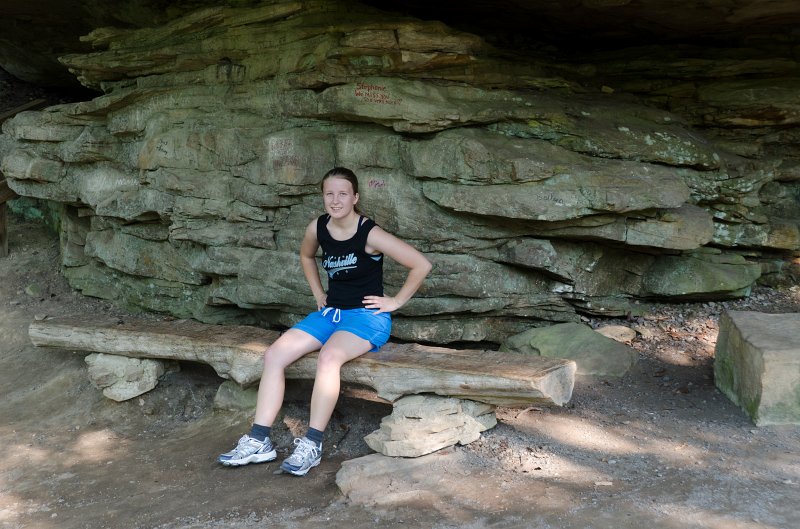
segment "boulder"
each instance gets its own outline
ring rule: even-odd
[[[725,395],[744,410],[754,423],[760,426],[774,424],[787,424],[800,425],[800,314],[770,314],[748,311],[727,311],[721,316],[714,363],[715,384]]]
[[[632,348],[593,330],[585,324],[566,323],[531,329],[507,339],[500,350],[558,358],[572,359],[577,363],[577,375],[622,376],[638,361],[638,353]]]
[[[234,411],[243,411],[254,412],[257,402],[257,397],[258,389],[253,387],[245,388],[235,382],[230,380],[225,380],[219,387],[215,395],[213,405],[215,409]]]
[[[85,360],[88,367],[89,379],[95,387],[102,390],[104,396],[119,402],[131,399],[149,391],[156,387],[159,378],[169,369],[176,369],[177,365],[158,360],[131,358],[115,355],[96,353],[85,356]]]

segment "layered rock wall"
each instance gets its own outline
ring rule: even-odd
[[[378,223],[428,254],[435,268],[419,294],[397,314],[393,333],[397,338],[435,342],[502,340],[531,326],[578,320],[579,313],[625,314],[647,299],[716,299],[745,295],[761,274],[775,272],[800,245],[800,158],[796,149],[800,77],[788,43],[778,58],[745,50],[752,60],[720,59],[711,49],[654,50],[650,62],[605,52],[577,58],[502,50],[475,34],[346,1],[276,1],[242,7],[208,6],[146,29],[97,28],[84,39],[97,50],[60,59],[84,85],[104,92],[93,100],[24,113],[4,124],[0,145],[3,171],[17,194],[63,202],[62,237],[64,271],[71,284],[86,294],[209,322],[234,321],[289,326],[315,305],[299,267],[298,248],[306,224],[322,211],[318,182],[335,164],[350,167],[361,177],[361,205]],[[389,293],[401,286],[404,270],[390,264],[386,274]]]

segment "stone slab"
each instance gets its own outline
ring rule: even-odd
[[[94,353],[85,357],[90,380],[95,387],[101,390],[107,398],[120,402],[139,396],[155,388],[159,379],[167,370],[168,366],[164,361],[159,360],[131,358],[100,353]]]
[[[716,386],[737,405],[759,426],[775,424],[800,424],[800,313],[778,314],[769,314],[750,311],[728,311],[721,316],[719,334],[716,346],[714,368]]]
[[[336,483],[342,493],[350,503],[370,506],[375,505],[386,507],[407,502],[411,500],[424,501],[435,498],[439,490],[452,489],[453,485],[472,473],[467,457],[462,453],[449,448],[416,458],[404,458],[390,457],[380,454],[372,454],[343,462],[341,468],[336,476]]]
[[[374,451],[388,456],[419,457],[456,444],[466,445],[480,438],[480,433],[495,426],[497,422],[493,406],[466,400],[429,395],[414,395],[400,398],[395,402],[392,413],[382,420],[380,428],[365,437],[366,442]]]
[[[501,346],[501,350],[518,352],[531,355],[540,355],[544,357],[567,358],[577,362],[577,375],[622,376],[638,361],[638,353],[630,347],[593,330],[587,325],[575,323],[565,323],[539,328],[534,328],[511,337]]]

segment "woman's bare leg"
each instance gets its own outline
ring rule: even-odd
[[[370,342],[346,331],[339,331],[334,333],[322,347],[320,351],[311,402],[310,427],[320,431],[324,431],[329,421],[338,399],[340,387],[340,371],[343,364],[368,352],[373,347]]]
[[[308,333],[295,329],[289,329],[270,346],[264,355],[264,367],[262,377],[260,381],[254,423],[271,427],[280,410],[283,402],[285,387],[285,380],[284,371],[286,367],[308,353],[318,350],[322,347],[322,343]]]

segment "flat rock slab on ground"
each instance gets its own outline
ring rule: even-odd
[[[462,480],[471,473],[464,453],[449,449],[445,449],[425,456],[413,458],[390,457],[380,454],[372,454],[343,462],[341,468],[336,475],[336,484],[347,499],[352,503],[366,505],[377,505],[386,507],[411,501],[426,503],[437,503],[437,490],[452,489],[452,484]]]
[[[716,386],[735,403],[741,407],[757,425],[782,424],[800,424],[800,313],[782,314],[771,314],[749,311],[730,311],[723,314],[720,320],[720,330],[716,348],[714,367]]]
[[[532,355],[540,355],[544,357],[570,359],[577,362],[577,375],[622,376],[635,364],[638,358],[638,353],[630,347],[593,330],[587,325],[575,323],[564,323],[546,327],[530,329],[511,337],[502,345],[501,350],[517,352]]]

